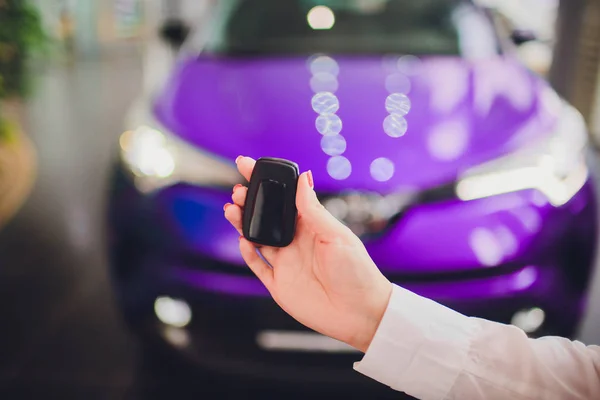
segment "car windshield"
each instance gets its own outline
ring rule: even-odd
[[[217,26],[213,28],[210,36],[204,43],[204,52],[232,55],[259,54],[310,54],[319,53],[342,54],[374,54],[397,53],[423,55],[428,54],[474,56],[487,56],[500,53],[500,47],[491,21],[468,0],[219,0],[219,9],[216,16]]]

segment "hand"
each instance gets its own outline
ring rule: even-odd
[[[244,260],[265,286],[280,307],[302,324],[318,332],[346,343],[364,352],[370,344],[387,306],[392,290],[392,285],[381,273],[368,254],[361,240],[326,210],[320,203],[313,188],[312,175],[310,171],[301,175],[298,183],[296,203],[299,215],[295,237],[290,246],[283,248],[260,247],[260,252],[273,268],[262,260],[253,244],[240,236],[240,250]],[[232,197],[234,204],[225,204],[225,216],[241,235],[242,229],[242,212],[247,192],[247,187],[238,185],[234,189]],[[253,159],[239,156],[237,163],[240,173],[249,181],[255,163]]]

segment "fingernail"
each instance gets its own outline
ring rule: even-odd
[[[238,164],[238,162],[245,156],[241,156],[241,155],[237,157],[235,161],[236,164]]]
[[[225,212],[230,205],[231,207],[231,204],[230,203],[226,203],[223,208],[223,209]]]
[[[312,190],[313,188],[314,190],[314,182],[312,172],[310,169],[307,173],[307,175],[308,183]]]
[[[237,189],[242,187],[244,185],[240,184],[236,184],[233,188],[234,193]]]

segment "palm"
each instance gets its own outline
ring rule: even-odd
[[[352,314],[350,308],[358,307],[355,299],[360,299],[359,292],[367,292],[370,281],[357,272],[363,268],[351,268],[357,264],[361,266],[370,261],[360,241],[340,239],[334,242],[327,241],[310,231],[306,224],[299,222],[296,238],[290,246],[280,249],[262,249],[263,256],[273,266],[273,281],[269,289],[275,301],[288,313],[300,322],[323,334],[346,341],[354,321],[347,317]],[[337,324],[331,324],[331,320],[336,320]]]
[[[246,262],[268,289],[275,301],[289,314],[303,324],[321,333],[348,343],[355,343],[354,336],[368,323],[366,319],[379,312],[382,302],[386,302],[391,290],[389,283],[373,263],[360,240],[346,227],[337,220],[320,205],[306,175],[302,175],[298,185],[297,206],[300,215],[293,243],[284,248],[261,247],[260,252],[269,265],[265,264],[253,245],[241,238],[240,249]],[[236,187],[233,194],[234,206],[225,209],[226,218],[241,232],[242,211],[247,189],[242,187]],[[245,158],[237,165],[241,173],[249,179],[254,165],[254,160]],[[381,294],[374,297],[370,293]]]
[[[325,261],[322,256],[327,254],[326,248],[328,244],[318,241],[316,235],[306,229],[304,225],[299,221],[295,240],[288,247],[279,249],[263,249],[262,252],[269,263],[273,266],[274,282],[272,289],[272,294],[277,302],[284,308],[294,307],[294,303],[301,301],[300,292],[304,293],[305,288],[309,285],[312,296],[320,296],[320,292],[324,292],[323,288],[316,284],[322,272]],[[276,266],[285,266],[280,269]]]

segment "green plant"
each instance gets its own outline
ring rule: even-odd
[[[35,8],[26,0],[0,0],[0,101],[5,98],[15,96],[25,96],[29,91],[29,82],[26,69],[27,63],[33,53],[42,48],[47,39],[43,29],[40,16]],[[5,138],[8,130],[8,123],[0,121],[0,138]],[[0,120],[2,116],[2,110],[0,110]]]
[[[4,119],[0,118],[0,140],[5,139],[9,133],[6,121]],[[1,113],[1,108],[0,111]]]
[[[0,93],[0,98],[13,95],[23,95],[27,94],[26,64],[33,53],[41,48],[46,41],[46,36],[43,29],[40,16],[36,9],[26,0],[0,0],[0,79],[3,83]]]

